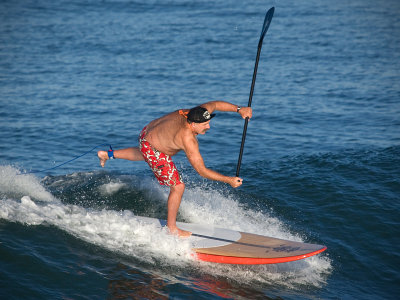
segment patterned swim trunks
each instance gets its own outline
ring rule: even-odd
[[[152,147],[150,143],[145,139],[146,131],[147,127],[144,127],[141,132],[139,138],[139,148],[145,160],[149,165],[153,172],[155,176],[161,185],[175,186],[183,182],[181,176],[178,171],[170,156],[163,153]]]

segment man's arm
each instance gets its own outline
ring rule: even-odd
[[[211,180],[221,181],[229,184],[235,188],[242,184],[242,180],[238,177],[229,177],[207,168],[204,163],[203,159],[199,151],[198,142],[196,138],[191,136],[186,136],[188,137],[184,137],[184,150],[186,154],[189,161],[193,167],[201,176]]]
[[[222,101],[210,101],[212,102],[208,102],[201,105],[199,106],[206,108],[210,114],[215,111],[237,112],[239,106],[237,105],[232,104],[228,102]],[[241,107],[239,111],[239,112],[243,119],[247,117],[251,118],[252,116],[252,111],[251,107]]]

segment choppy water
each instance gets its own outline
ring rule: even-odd
[[[7,299],[100,299],[138,298],[207,299],[211,298],[258,299],[396,299],[400,291],[399,257],[400,141],[400,7],[398,1],[304,1],[65,1],[1,1],[0,9],[0,297]],[[148,167],[142,162],[110,161],[105,170],[99,167],[95,151],[57,169],[26,175],[20,173],[51,168],[88,151],[99,144],[108,143],[117,148],[137,145],[137,134],[147,122],[167,112],[218,99],[246,106],[259,35],[265,11],[275,5],[275,14],[263,46],[253,101],[254,116],[249,125],[241,173],[245,184],[234,190],[223,184],[201,179],[192,169],[182,153],[174,158],[188,186],[179,213],[179,221],[209,224],[282,238],[328,245],[328,250],[320,255],[292,263],[260,266],[217,265],[193,261],[188,245],[164,233],[135,223],[133,215],[165,218],[168,191],[155,182]],[[235,173],[243,123],[236,114],[219,113],[207,135],[199,137],[201,151],[207,166],[228,175]]]

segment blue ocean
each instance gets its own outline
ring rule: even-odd
[[[102,0],[2,0],[0,7],[0,299],[399,299],[400,287],[400,2],[396,0],[308,1],[168,0]],[[193,107],[211,100],[222,100],[243,106],[247,105],[258,43],[266,10],[275,6],[275,13],[263,44],[252,103],[253,117],[249,123],[240,174],[244,184],[236,190],[225,184],[202,179],[193,169],[183,152],[173,158],[187,186],[179,212],[178,221],[204,224],[297,241],[326,245],[327,251],[309,258],[289,263],[262,265],[229,265],[208,263],[195,260],[186,244],[175,237],[134,222],[134,215],[165,219],[168,189],[158,184],[146,163],[117,160],[108,161],[104,169],[100,167],[96,152],[111,145],[115,149],[137,146],[139,132],[150,121],[174,110]],[[206,135],[199,136],[200,151],[207,167],[229,176],[235,175],[244,122],[237,113],[217,112]]]

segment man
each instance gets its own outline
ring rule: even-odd
[[[151,122],[143,128],[139,138],[139,147],[134,147],[112,151],[99,151],[98,154],[102,168],[108,158],[115,158],[136,161],[145,160],[149,165],[161,185],[166,185],[170,187],[170,191],[168,199],[168,211],[167,226],[172,233],[182,237],[186,237],[191,235],[191,233],[178,228],[176,224],[176,218],[185,187],[180,175],[170,157],[182,150],[185,152],[189,161],[196,171],[203,177],[213,180],[224,182],[230,184],[234,189],[242,184],[242,179],[238,177],[229,177],[207,168],[199,151],[199,147],[197,137],[198,134],[204,134],[210,127],[210,121],[214,116],[213,111],[227,111],[239,113],[243,118],[252,117],[252,109],[249,107],[242,107],[223,101],[212,101],[188,110],[188,109],[173,112]]]

